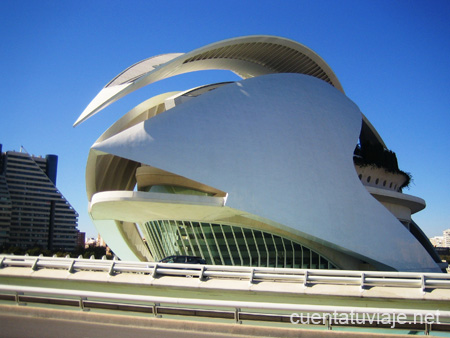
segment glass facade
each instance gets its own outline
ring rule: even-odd
[[[336,269],[337,267],[327,259],[305,246],[301,244],[267,232],[242,227],[223,224],[174,220],[161,220],[146,222],[143,227],[145,237],[150,250],[156,260],[160,260],[167,256],[180,255],[199,256],[206,260],[207,264],[214,265],[223,265],[292,268],[317,269]]]

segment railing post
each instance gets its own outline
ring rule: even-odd
[[[205,266],[203,265],[201,268],[199,275],[199,279],[200,281],[204,281],[205,280],[204,275]]]
[[[73,273],[74,272],[74,268],[72,267],[74,267],[75,259],[73,259],[69,266],[68,271],[69,273]]]
[[[331,319],[331,314],[325,314],[325,324],[327,328],[327,330],[332,330]]]
[[[152,274],[152,278],[156,278],[155,277],[157,273],[157,269],[158,265],[159,264],[155,263],[154,268]]]
[[[15,292],[15,303],[16,301],[17,305],[21,305],[20,300],[20,295],[24,295],[23,294],[22,292]]]
[[[0,268],[3,268],[3,263],[5,259],[5,256],[2,256],[0,262]]]
[[[249,280],[250,285],[252,285],[254,281],[254,273],[255,269],[253,268],[252,268],[250,273]]]
[[[37,270],[37,265],[39,258],[40,257],[36,258],[36,259],[31,267],[31,268],[33,271]]]
[[[158,309],[157,309],[160,305],[160,303],[155,303],[153,307],[153,313],[156,318],[160,318],[163,316],[159,315],[158,314]]]
[[[84,301],[88,299],[85,297],[80,297],[79,303],[80,307],[81,310],[84,311],[89,311],[89,309],[86,309],[84,306]]]
[[[426,286],[426,278],[424,274],[422,274],[421,277],[421,286],[422,292],[424,292],[425,294]]]
[[[427,336],[431,335],[430,334],[431,328],[431,324],[426,321],[425,322],[425,329],[424,334]]]
[[[307,285],[308,283],[308,277],[309,271],[307,270],[305,270],[304,275],[304,279],[303,284],[305,288],[309,285]]]
[[[235,308],[235,314],[234,319],[235,317],[235,323],[240,324],[242,324],[242,321],[240,321],[239,314],[241,310],[240,308]]]
[[[114,270],[115,262],[113,261],[110,267],[109,272],[108,272],[111,277],[114,273]]]
[[[363,271],[361,274],[360,288],[361,292],[363,292],[365,288],[365,274]]]

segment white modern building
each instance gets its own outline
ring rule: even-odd
[[[106,85],[91,102],[75,123],[79,124],[117,100],[138,89],[164,79],[184,73],[213,69],[228,70],[240,76],[242,81],[210,84],[201,87],[164,93],[148,99],[132,109],[102,134],[90,149],[86,172],[86,183],[90,215],[101,236],[118,257],[124,260],[158,260],[171,255],[199,255],[210,264],[306,268],[417,271],[441,271],[443,267],[430,242],[410,216],[426,207],[421,198],[401,193],[411,177],[399,169],[396,158],[367,118],[347,96],[333,71],[315,52],[294,41],[272,36],[249,36],[220,41],[184,54],[164,54],[141,61],[126,69]]]
[[[444,237],[442,236],[437,236],[430,238],[430,240],[431,244],[435,247],[445,247],[444,242]]]
[[[450,229],[448,229],[443,231],[443,246],[446,247],[450,247]]]

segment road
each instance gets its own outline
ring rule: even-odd
[[[59,310],[39,308],[34,308],[26,306],[8,306],[0,304],[0,338],[7,338],[145,338],[151,337],[164,338],[227,338],[231,337],[240,338],[270,337],[295,338],[371,338],[375,337],[392,338],[411,337],[390,331],[389,333],[380,331],[375,335],[371,332],[355,332],[320,329],[308,329],[296,326],[292,328],[281,328],[247,325],[167,319],[163,318],[145,317],[76,311]]]
[[[59,337],[72,338],[102,338],[106,337],[111,338],[147,338],[151,337],[166,338],[193,338],[197,337],[228,338],[233,335],[187,331],[163,329],[159,328],[124,326],[112,324],[108,324],[76,321],[59,319],[37,318],[14,315],[10,315],[0,314],[0,321],[1,325],[0,332],[0,337],[11,338],[34,338],[43,337],[48,338]]]

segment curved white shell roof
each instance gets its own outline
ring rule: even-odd
[[[166,54],[150,58],[137,63],[128,68],[108,83],[92,101],[75,122],[75,126],[122,97],[144,86],[163,79],[188,72],[211,69],[222,69],[232,71],[243,78],[247,78],[272,73],[300,73],[310,75],[321,79],[331,84],[343,92],[343,88],[332,70],[321,57],[308,48],[292,40],[271,36],[249,36],[230,39],[214,43],[185,54]]]

